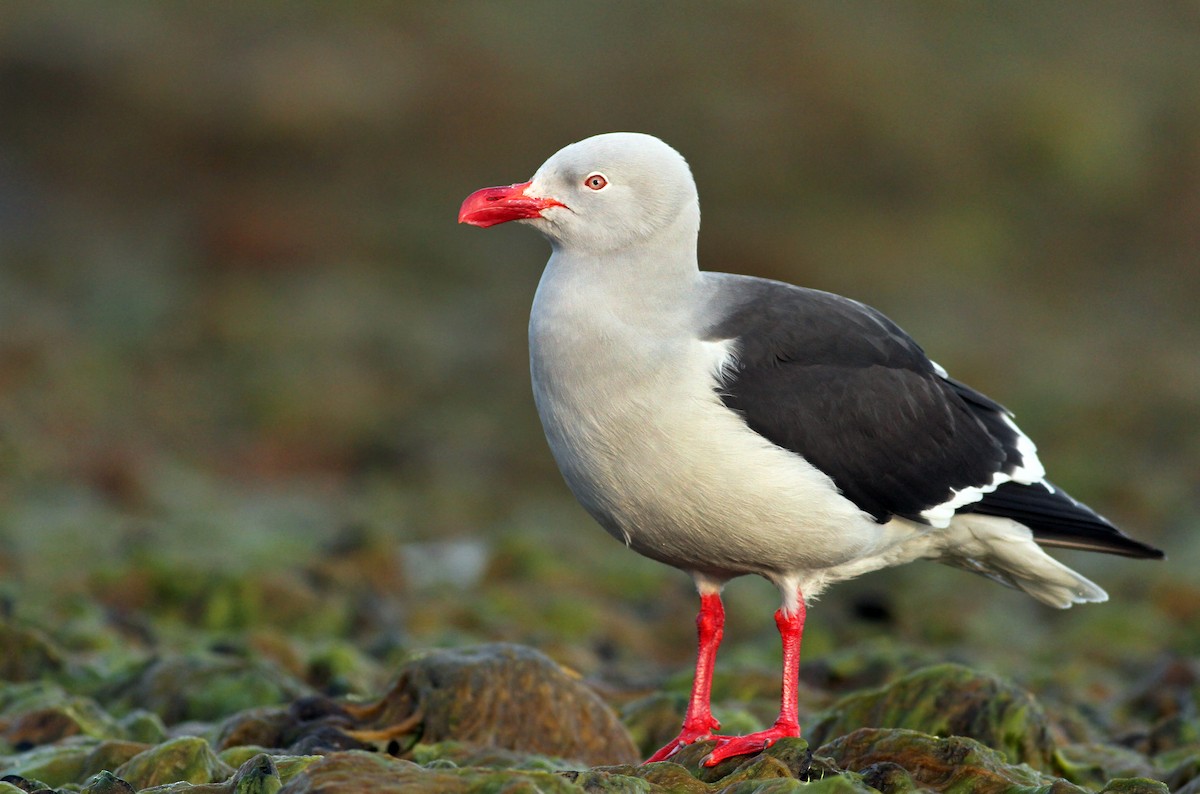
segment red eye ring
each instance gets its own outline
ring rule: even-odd
[[[608,183],[606,178],[601,173],[593,173],[584,178],[584,185],[590,189],[595,191],[599,191],[606,187]]]

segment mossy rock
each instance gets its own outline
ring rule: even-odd
[[[82,735],[98,738],[126,738],[126,732],[120,723],[89,698],[64,694],[58,701],[24,711],[8,719],[3,735],[4,739],[17,748],[51,744],[71,736]]]
[[[107,687],[103,695],[110,699],[115,707],[144,709],[157,714],[169,725],[191,720],[212,721],[252,707],[285,703],[312,693],[307,686],[269,662],[210,653],[167,657],[151,661],[125,680]]]
[[[205,783],[224,781],[234,774],[234,769],[223,762],[214,754],[207,741],[198,737],[179,737],[147,750],[135,756],[115,770],[115,774],[139,790],[174,782]]]
[[[87,775],[87,762],[99,744],[98,740],[77,737],[59,744],[40,746],[6,759],[0,759],[0,777],[13,776],[42,781],[45,785],[55,787],[78,782]]]
[[[1135,778],[1120,778],[1111,780],[1100,790],[1100,794],[1169,794],[1170,789],[1165,783],[1145,777],[1137,777]]]
[[[805,727],[805,736],[816,746],[860,728],[901,728],[932,735],[968,737],[1003,753],[1013,762],[1026,763],[1038,769],[1051,769],[1054,747],[1049,734],[1045,713],[1031,694],[1004,680],[957,665],[943,664],[918,670],[883,687],[846,696]]]
[[[426,768],[412,762],[384,755],[359,751],[331,753],[315,763],[281,789],[281,794],[401,794],[463,794],[486,791],[535,791],[547,794],[577,794],[581,790],[564,778],[550,772],[469,768]]]
[[[1054,753],[1055,771],[1072,782],[1095,790],[1114,778],[1136,778],[1154,775],[1155,769],[1145,756],[1131,749],[1109,744],[1087,744],[1077,743],[1058,748]]]
[[[63,652],[40,630],[20,625],[10,620],[0,618],[0,648],[4,649],[0,656],[0,680],[14,682],[40,681],[64,671],[67,667]]]
[[[1009,764],[1001,753],[969,738],[959,736],[939,737],[903,729],[861,728],[824,745],[816,751],[816,755],[827,757],[840,768],[861,774],[866,785],[888,794],[921,790],[938,792],[986,794],[1086,794],[1083,789],[1065,780],[1044,774],[1024,764]]]
[[[220,732],[222,746],[234,740],[289,747],[290,752],[376,748],[397,756],[409,752],[417,743],[432,744],[450,742],[564,759],[587,765],[609,762],[632,762],[638,759],[636,748],[614,711],[578,677],[534,649],[510,644],[492,644],[457,650],[439,650],[421,656],[405,665],[392,688],[376,701],[363,704],[312,696],[294,704],[286,716],[276,712],[258,713],[249,722],[227,723]]]
[[[111,772],[104,770],[89,778],[82,789],[80,794],[135,794],[136,790],[130,783],[121,779]]]

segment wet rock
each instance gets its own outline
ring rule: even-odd
[[[93,739],[75,737],[58,744],[38,747],[5,759],[0,759],[0,776],[11,776],[44,781],[44,785],[57,786],[79,781],[88,774],[87,762],[100,742]]]
[[[621,720],[629,732],[638,749],[640,757],[647,757],[678,735],[680,725],[687,701],[686,695],[670,693],[656,693],[630,702],[621,709]]]
[[[477,768],[426,768],[411,762],[383,755],[358,751],[332,753],[314,764],[281,789],[281,794],[419,794],[463,794],[482,791],[535,791],[547,794],[578,794],[580,789],[556,774],[538,771],[496,770]]]
[[[1184,790],[1195,791],[1200,790],[1200,752],[1179,756],[1175,754],[1158,760],[1171,770],[1159,779],[1167,784],[1172,792],[1179,792]]]
[[[630,763],[639,757],[628,735],[614,713],[595,692],[543,655],[531,649],[509,645],[494,645],[455,651],[438,651],[418,658],[404,667],[392,689],[377,701],[361,704],[319,696],[300,697],[289,708],[252,708],[227,719],[217,730],[216,746],[222,750],[242,746],[257,746],[299,756],[357,749],[381,750],[393,755],[411,754],[417,745],[462,745],[466,754],[478,755],[482,748],[511,751],[522,757],[568,758],[584,764],[613,760]],[[561,762],[546,760],[547,768],[561,768]]]
[[[1055,771],[1073,783],[1090,788],[1097,789],[1113,778],[1128,778],[1152,776],[1156,771],[1145,756],[1127,748],[1108,744],[1078,743],[1060,747],[1055,754]]]
[[[132,785],[106,770],[88,779],[81,791],[81,794],[134,794],[136,790]]]
[[[1124,778],[1111,780],[1100,790],[1100,794],[1169,794],[1169,789],[1165,783],[1142,777],[1137,778]]]
[[[167,731],[161,719],[154,713],[141,709],[136,709],[124,716],[118,722],[124,738],[131,741],[152,744],[159,743],[167,738]]]
[[[756,754],[739,756],[728,759],[713,767],[704,766],[703,761],[716,745],[715,741],[696,742],[681,749],[670,759],[670,763],[682,767],[698,779],[707,783],[723,782],[736,773],[740,774],[746,767],[755,767],[758,777],[777,777],[782,775],[806,781],[811,777],[810,770],[814,759],[807,742],[799,738],[784,738]],[[753,765],[762,763],[758,768]]]
[[[396,750],[399,746],[392,747],[390,741],[383,744],[360,740],[352,734],[356,720],[338,701],[322,698],[302,698],[290,707],[281,709],[253,709],[234,715],[218,727],[216,747],[221,750],[244,746],[257,746],[295,755],[304,755],[354,749],[373,749]],[[319,703],[321,708],[313,708],[313,703]]]
[[[879,687],[914,669],[934,664],[938,661],[932,654],[896,644],[886,640],[876,640],[856,644],[804,662],[801,666],[801,680],[809,686],[832,692],[844,693],[870,687]]]
[[[1084,790],[1066,781],[1043,774],[1024,764],[1008,764],[1002,754],[972,739],[959,736],[937,737],[910,730],[895,729],[861,728],[824,745],[815,752],[819,756],[826,756],[840,768],[861,774],[867,784],[887,794],[925,789],[938,792],[969,791],[975,794],[1012,794],[1032,788],[1040,788],[1049,794],[1083,794]]]
[[[117,769],[138,755],[152,748],[149,744],[120,740],[106,740],[97,744],[84,760],[80,777],[85,777],[106,770]]]
[[[68,696],[62,693],[53,705],[35,706],[31,703],[24,704],[27,709],[0,721],[4,725],[2,737],[17,749],[28,748],[53,743],[71,736],[84,735],[99,738],[111,737],[125,738],[126,732],[121,725],[90,698]]]
[[[81,732],[81,726],[63,709],[43,709],[22,714],[12,720],[3,733],[3,738],[16,749],[21,750],[40,745],[49,744]]]
[[[279,749],[286,748],[291,742],[291,738],[295,733],[294,729],[299,721],[292,709],[260,707],[246,710],[233,715],[221,723],[216,733],[217,737],[215,745],[219,750],[245,746],[256,746]]]
[[[0,646],[4,652],[0,656],[0,680],[15,682],[43,680],[47,677],[62,672],[66,666],[63,654],[44,633],[34,628],[19,625],[11,620],[0,618]]]
[[[15,794],[35,792],[51,792],[48,786],[41,781],[34,779],[30,779],[17,775],[6,775],[0,778],[0,794],[7,794],[7,792],[14,792]]]
[[[563,773],[562,777],[586,792],[609,792],[646,791],[648,786],[650,791],[676,792],[680,794],[708,794],[711,790],[710,786],[698,780],[682,767],[670,762],[660,762],[644,766],[625,765],[600,767],[573,773]]]
[[[249,708],[283,703],[311,693],[310,689],[275,665],[263,660],[213,654],[194,654],[154,660],[126,680],[108,688],[104,695],[118,707],[146,709],[157,714],[169,725],[191,720],[212,721]]]
[[[905,768],[894,762],[888,761],[881,761],[865,767],[860,774],[862,784],[871,789],[890,794],[907,794],[919,791],[919,786],[910,773]]]
[[[816,759],[802,739],[785,739],[758,754],[731,759],[713,768],[697,766],[713,745],[712,741],[701,743],[681,751],[683,764],[670,761],[638,766],[600,767],[575,773],[564,773],[564,777],[586,791],[609,792],[641,791],[690,794],[713,794],[717,792],[737,794],[787,792],[827,792],[831,794],[867,794],[872,791],[856,773],[841,773],[833,766]]]
[[[274,794],[280,790],[283,785],[278,767],[270,756],[264,753],[259,753],[246,761],[240,766],[230,782],[232,791],[238,794]]]
[[[1032,695],[1006,681],[957,665],[945,664],[922,669],[901,678],[884,687],[844,697],[805,728],[805,734],[814,745],[861,728],[903,728],[933,735],[969,737],[1002,752],[1014,762],[1027,763],[1038,769],[1050,769],[1053,749],[1044,712]]]
[[[363,746],[370,745],[395,755],[408,751],[418,740],[426,744],[447,741],[571,759],[588,764],[637,761],[636,748],[613,711],[595,692],[563,668],[532,648],[497,643],[463,650],[434,651],[407,664],[390,691],[373,704],[348,704],[323,698],[310,698],[294,704],[291,714],[311,731],[289,747],[292,751],[317,749],[304,743],[317,731],[325,731],[324,740],[333,741],[338,732]],[[229,728],[244,737],[250,730]],[[284,729],[285,738],[296,727]],[[229,740],[223,730],[222,743]]]
[[[737,787],[744,787],[752,783],[756,784],[771,780],[791,780],[799,789],[799,783],[790,774],[787,766],[777,759],[765,754],[763,754],[745,761],[731,773],[721,779],[720,784],[724,790]]]
[[[559,771],[578,768],[578,763],[541,754],[517,751],[491,746],[484,746],[451,741],[432,744],[417,743],[408,754],[409,759],[423,766],[484,767],[496,769],[509,768],[518,768],[530,770]]]
[[[1139,718],[1154,722],[1173,717],[1194,717],[1200,709],[1200,662],[1175,656],[1168,656],[1157,661],[1149,672],[1126,695],[1123,707]]]
[[[884,791],[888,794],[901,794],[899,792],[916,791],[915,787],[911,789],[885,789],[879,788],[868,782],[860,775],[848,773],[844,774],[828,776],[805,783],[802,790],[806,794],[874,794],[878,791]]]
[[[234,774],[234,769],[225,764],[214,754],[207,741],[198,737],[180,737],[151,748],[135,756],[114,771],[117,776],[127,781],[138,790],[179,781],[200,784],[226,780]]]
[[[232,767],[240,768],[246,763],[262,753],[269,756],[276,767],[280,779],[285,783],[305,769],[309,765],[321,757],[316,755],[299,756],[287,755],[276,755],[268,752],[265,748],[249,746],[231,748],[220,753],[218,757],[225,763]]]

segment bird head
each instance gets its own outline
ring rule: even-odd
[[[700,223],[696,186],[687,163],[678,152],[652,135],[620,132],[594,136],[566,146],[547,160],[528,182],[479,190],[467,197],[460,210],[458,222],[484,227],[517,220],[538,228],[555,246],[599,252],[609,251],[641,243],[668,232],[694,237]]]

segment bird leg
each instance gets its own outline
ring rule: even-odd
[[[711,732],[719,728],[719,722],[712,716],[710,704],[712,676],[717,652],[723,635],[724,611],[719,593],[701,593],[701,607],[697,618],[698,648],[696,668],[691,695],[680,734],[648,758],[646,763],[661,761],[670,757],[683,747],[700,740],[715,738]]]
[[[783,607],[775,613],[775,619],[782,641],[783,671],[782,676],[780,713],[773,726],[763,731],[736,737],[718,737],[718,744],[704,760],[704,765],[710,767],[732,757],[761,751],[782,737],[799,737],[798,708],[799,665],[801,642],[806,613],[804,600],[801,594],[795,611],[789,612]]]

